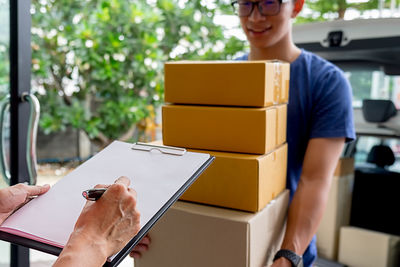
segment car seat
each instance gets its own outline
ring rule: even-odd
[[[393,165],[395,161],[395,157],[393,152],[391,148],[389,146],[380,144],[382,145],[377,145],[373,146],[368,155],[367,160],[368,163],[371,163],[377,165],[371,170],[386,171],[385,167]]]

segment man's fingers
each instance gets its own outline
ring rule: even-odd
[[[115,184],[122,184],[126,186],[127,187],[129,187],[130,183],[130,179],[125,176],[122,176],[118,178],[115,182]]]
[[[93,188],[106,188],[110,187],[110,185],[102,184],[98,184]]]
[[[149,236],[147,235],[137,244],[141,244],[148,245],[151,243],[151,240]]]
[[[125,176],[122,176],[115,180],[115,183],[111,185],[99,184],[94,187],[95,188],[106,188],[110,189],[105,192],[106,195],[109,190],[113,191],[115,193],[108,193],[111,194],[117,194],[128,191],[129,193],[134,195],[135,199],[136,197],[136,191],[130,188],[129,187],[130,183],[130,179]]]
[[[131,257],[135,259],[139,259],[141,256],[141,254],[137,252],[132,251],[131,253],[130,251],[130,255],[129,253],[130,257]]]
[[[132,188],[128,188],[128,191],[131,195],[132,193],[136,200],[137,198],[137,192]]]
[[[130,253],[130,256],[137,259],[141,257],[141,253],[147,251],[151,242],[149,235],[146,235],[133,249]]]
[[[130,256],[134,258],[140,258],[143,252],[145,252],[149,249],[148,245],[145,245],[140,243],[136,245],[134,249],[130,252]]]
[[[148,245],[145,245],[140,243],[136,245],[132,251],[133,252],[140,252],[138,253],[144,252],[148,250]]]

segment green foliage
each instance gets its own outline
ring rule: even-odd
[[[379,0],[371,0],[364,2],[357,2],[359,3],[353,1],[349,2],[345,0],[334,0],[330,1],[318,0],[311,0],[306,2],[306,6],[312,10],[313,10],[313,14],[309,16],[303,17],[298,19],[296,23],[303,23],[313,21],[321,21],[326,20],[326,15],[332,15],[335,19],[340,19],[344,18],[345,12],[350,9],[360,10],[361,14],[367,10],[378,9],[379,5]],[[390,8],[391,0],[384,0],[384,8]],[[396,5],[399,5],[400,0],[395,0]]]
[[[215,4],[199,0],[85,0],[32,0],[32,10],[33,86],[42,105],[41,128],[46,132],[55,132],[71,126],[84,130],[94,142],[104,145],[115,139],[126,138],[126,134],[131,132],[133,127],[151,115],[153,109],[163,101],[163,63],[170,60],[193,59],[224,59],[231,58],[239,51],[243,51],[243,43],[233,38],[225,39],[222,28],[214,24],[213,19],[218,11]]]
[[[2,100],[4,96],[8,95],[9,89],[9,73],[10,69],[9,60],[9,36],[10,32],[9,27],[9,1],[0,1],[0,16],[1,20],[0,23],[0,100]]]
[[[0,100],[8,93],[9,89],[9,68],[8,45],[0,43]]]

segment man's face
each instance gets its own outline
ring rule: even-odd
[[[240,17],[241,25],[247,38],[250,43],[251,47],[262,48],[267,48],[279,44],[283,39],[287,37],[291,28],[290,26],[290,22],[292,15],[294,6],[291,0],[287,2],[281,4],[280,11],[277,15],[271,16],[265,16],[261,15],[256,5],[253,11],[248,17]],[[246,0],[248,1],[257,2],[256,0]]]

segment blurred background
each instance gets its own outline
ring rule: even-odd
[[[248,51],[248,45],[240,28],[238,17],[234,14],[229,1],[224,0],[43,0],[31,0],[30,11],[32,17],[31,34],[32,61],[25,63],[31,65],[31,89],[41,104],[41,109],[37,140],[38,184],[53,184],[81,163],[114,140],[133,142],[138,141],[152,141],[161,138],[160,106],[163,102],[163,65],[165,61],[184,60],[231,60]],[[400,0],[309,0],[299,17],[294,20],[295,25],[319,21],[365,19],[400,17]],[[388,76],[378,70],[346,72],[354,88],[354,107],[360,107],[363,98],[390,98],[400,109],[400,76]],[[0,100],[5,101],[10,89],[10,45],[10,25],[9,0],[0,0]],[[31,266],[49,266],[55,258],[38,252],[31,252]],[[362,140],[355,161],[365,161],[367,151],[380,140],[371,138]],[[0,241],[0,266],[9,266],[9,245]],[[6,113],[2,130],[4,141],[10,136],[7,124],[8,118]],[[391,144],[397,158],[400,154],[400,144],[398,139]],[[399,160],[391,168],[400,172]],[[1,180],[1,187],[6,186],[8,182]],[[127,265],[132,266],[132,261],[127,259]],[[6,151],[10,148],[5,145],[1,148]]]

